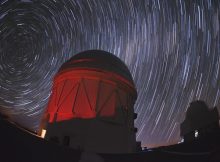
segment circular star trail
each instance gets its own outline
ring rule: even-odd
[[[115,54],[127,64],[133,76],[138,92],[138,98],[135,105],[135,111],[139,114],[134,124],[138,127],[137,140],[142,141],[143,146],[151,146],[175,143],[180,140],[179,133],[179,127],[185,116],[185,112],[190,102],[197,99],[204,100],[211,107],[220,106],[220,35],[219,31],[220,11],[220,4],[218,0],[185,1],[181,0],[176,1],[146,0],[57,0],[0,0],[0,112],[6,114],[14,121],[33,131],[38,129],[41,117],[46,107],[50,94],[53,77],[63,62],[78,52],[91,49],[101,49]]]

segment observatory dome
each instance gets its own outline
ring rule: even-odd
[[[117,74],[122,77],[128,81],[134,86],[133,80],[130,72],[126,65],[120,59],[114,55],[108,52],[100,50],[90,50],[82,52],[81,52],[75,55],[71,58],[65,63],[60,68],[58,73],[61,73],[66,71],[67,70],[80,69],[78,68],[85,69],[92,69],[100,71],[104,71],[113,73]]]
[[[137,116],[134,112],[134,106],[137,96],[137,92],[131,75],[126,65],[118,58],[111,53],[99,50],[89,50],[76,54],[61,66],[58,72],[54,78],[52,91],[45,115],[45,119],[47,127],[46,139],[51,140],[55,138],[59,141],[64,141],[64,144],[74,148],[82,148],[85,150],[96,152],[110,153],[135,152],[137,144],[135,138],[136,130],[134,126],[134,121]]]
[[[129,109],[130,106],[133,110],[133,105],[137,97],[137,92],[131,75],[126,65],[118,58],[114,55],[108,52],[99,50],[90,50],[79,53],[75,55],[63,64],[54,78],[52,93],[48,104],[48,108],[46,114],[48,120],[49,117],[49,122],[61,121],[76,118],[83,118],[85,119],[94,118],[98,116],[111,116],[115,114],[118,107],[123,107],[123,109]]]

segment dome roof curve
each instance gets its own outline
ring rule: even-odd
[[[98,71],[106,71],[110,72],[115,73],[121,76],[128,81],[134,85],[134,82],[131,74],[128,68],[125,64],[125,63],[120,60],[119,58],[112,54],[108,52],[100,50],[87,50],[89,51],[84,51],[77,54],[72,57],[62,65],[58,72],[58,74],[64,72],[65,70],[76,69],[81,68],[94,69]]]

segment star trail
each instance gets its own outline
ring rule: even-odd
[[[135,105],[135,111],[139,114],[134,124],[138,127],[137,140],[142,141],[143,146],[152,146],[176,143],[180,140],[180,123],[185,119],[185,112],[191,101],[198,99],[204,100],[212,109],[215,105],[220,107],[220,35],[219,31],[220,11],[220,2],[216,0],[201,0],[195,1],[177,0],[80,0],[0,0],[0,112],[6,114],[15,122],[33,131],[37,130],[48,101],[51,91],[52,79],[62,63],[78,52],[91,49],[99,49],[113,53],[124,61],[132,73],[138,92],[138,98]]]

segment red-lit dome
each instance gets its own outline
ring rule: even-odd
[[[133,110],[133,105],[137,97],[137,94],[132,77],[128,69],[124,63],[118,58],[112,54],[104,51],[96,50],[90,50],[88,51],[82,52],[74,56],[62,65],[54,79],[53,89],[48,106],[47,112],[46,112],[50,122],[66,120],[74,118],[93,118],[97,116],[113,116],[116,111],[116,108],[120,107],[125,110],[131,107]]]

